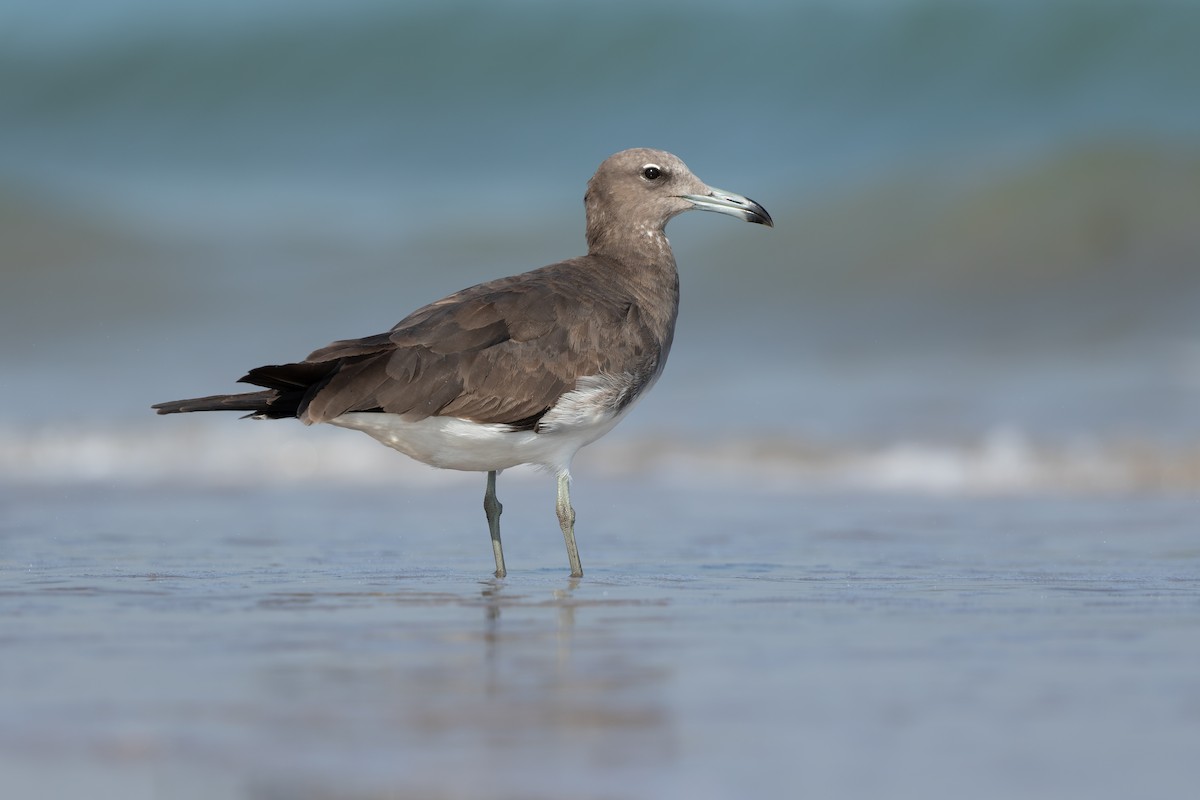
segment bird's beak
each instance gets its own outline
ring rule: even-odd
[[[768,212],[758,203],[744,196],[722,190],[709,188],[709,193],[682,195],[683,199],[688,200],[696,209],[716,212],[733,216],[749,222],[773,227],[773,221]]]

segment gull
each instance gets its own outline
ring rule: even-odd
[[[258,419],[296,418],[306,424],[325,423],[362,432],[414,459],[434,467],[487,473],[484,505],[498,578],[506,577],[499,522],[503,508],[496,494],[496,477],[505,469],[529,463],[557,476],[556,510],[573,578],[583,574],[574,532],[575,513],[570,500],[570,467],[577,451],[608,433],[659,379],[671,348],[678,313],[679,275],[664,227],[675,215],[697,208],[773,227],[769,212],[748,197],[706,186],[676,156],[661,150],[636,147],[606,158],[589,181],[585,197],[587,255],[475,285],[418,309],[382,334],[333,342],[297,362],[257,367],[238,380],[261,388],[257,391],[164,402],[152,407],[160,414],[231,410]]]

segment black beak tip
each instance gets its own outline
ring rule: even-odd
[[[767,227],[774,227],[773,219],[767,211],[757,202],[752,201],[752,207],[749,211],[747,221],[757,224],[761,224]]]

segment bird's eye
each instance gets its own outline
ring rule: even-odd
[[[662,174],[662,170],[656,165],[651,164],[645,166],[642,171],[642,175],[646,180],[651,181],[657,180]]]

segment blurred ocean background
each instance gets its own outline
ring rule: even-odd
[[[8,480],[295,480],[436,480],[365,439],[218,417],[160,420],[147,410],[156,401],[228,390],[249,366],[297,359],[333,339],[379,333],[415,307],[472,283],[583,253],[583,185],[601,159],[626,146],[657,146],[680,154],[704,181],[759,199],[778,220],[773,232],[690,214],[669,225],[683,281],[683,309],[671,365],[652,397],[617,432],[579,456],[579,468],[710,474],[783,482],[959,490],[1197,488],[1200,474],[1200,5],[1188,2],[858,0],[854,2],[612,2],[603,4],[274,0],[165,4],[143,0],[62,3],[0,2],[0,355],[8,401],[0,412],[0,473]]]
[[[0,0],[0,753],[0,786],[19,798],[645,797],[1182,798],[1200,782],[1200,548],[1200,3],[1183,0],[853,0],[519,2]],[[709,214],[685,214],[668,226],[682,276],[682,317],[664,378],[622,425],[576,458],[574,495],[585,578],[569,581],[548,478],[518,469],[500,479],[509,578],[492,581],[480,475],[431,470],[350,431],[215,414],[157,418],[151,403],[232,390],[249,367],[297,359],[335,339],[381,333],[414,308],[471,284],[583,253],[584,184],[605,156],[633,145],[673,150],[707,183],[753,197],[775,216],[773,231]]]

